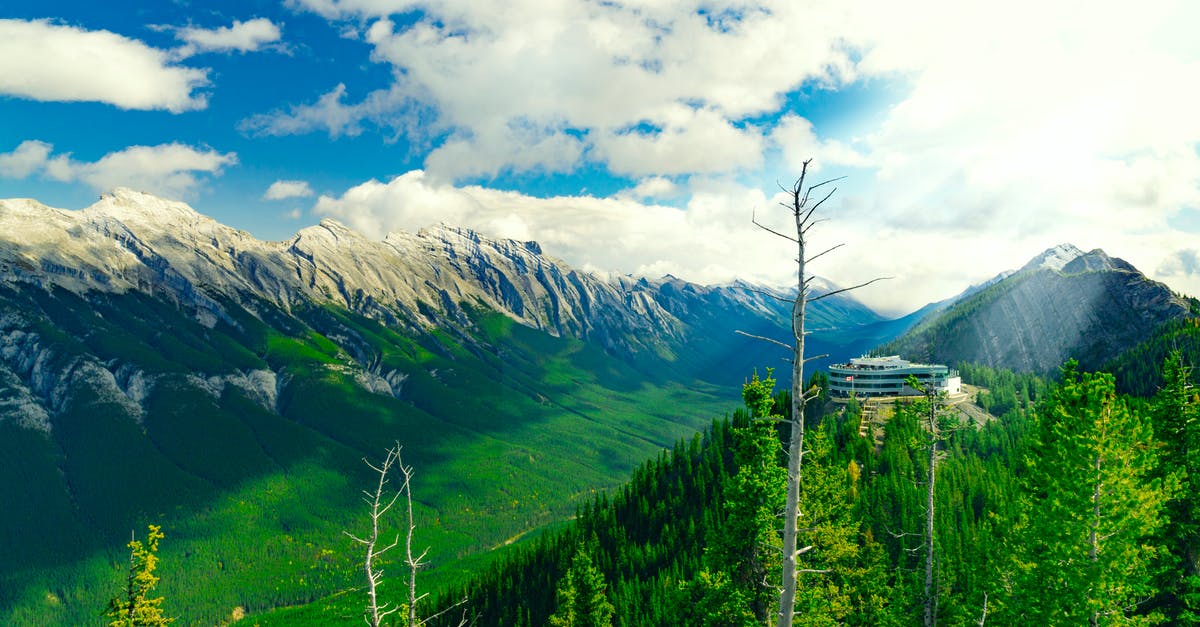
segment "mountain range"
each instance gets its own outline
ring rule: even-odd
[[[420,469],[425,495],[417,507],[435,564],[430,586],[469,566],[470,557],[564,517],[595,489],[614,485],[639,463],[736,404],[738,383],[755,368],[785,366],[778,348],[734,332],[786,338],[787,292],[743,283],[705,287],[670,277],[651,279],[577,272],[530,242],[491,239],[466,229],[443,226],[371,240],[329,219],[282,242],[264,242],[199,214],[184,204],[121,188],[82,211],[58,210],[30,200],[0,200],[0,499],[9,504],[0,518],[0,608],[12,608],[8,622],[74,624],[93,615],[129,530],[157,520],[168,532],[164,557],[181,571],[164,581],[164,592],[194,607],[185,621],[211,624],[239,605],[252,611],[302,601],[346,585],[353,558],[340,533],[358,520],[357,488],[371,480],[363,463],[397,440],[406,446],[405,461]],[[865,328],[884,319],[849,297],[834,296],[811,308],[815,327]],[[814,347],[842,358],[879,343],[870,331],[845,340],[831,330],[813,337]]]
[[[354,550],[342,532],[362,522],[358,491],[372,480],[363,458],[372,459],[397,440],[405,446],[405,463],[417,468],[419,542],[431,546],[430,589],[469,573],[491,550],[571,515],[595,490],[616,485],[638,464],[736,405],[738,385],[755,369],[786,367],[783,351],[735,331],[787,340],[789,292],[743,282],[707,287],[669,276],[656,279],[582,272],[545,253],[537,242],[494,239],[447,224],[372,240],[331,219],[269,243],[203,216],[184,204],[121,188],[82,211],[55,210],[32,200],[0,200],[0,501],[8,504],[0,516],[0,619],[12,624],[78,624],[91,620],[121,577],[115,566],[130,531],[153,521],[166,528],[163,593],[185,607],[184,624],[218,624],[239,607],[252,612],[313,600],[353,584]],[[840,361],[882,346],[910,358],[1048,372],[1069,356],[1098,365],[1152,336],[1162,324],[1191,316],[1190,304],[1119,259],[1060,245],[1021,269],[892,321],[847,295],[834,295],[810,306],[808,353]]]

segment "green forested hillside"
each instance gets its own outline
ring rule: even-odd
[[[972,382],[989,387],[979,401],[997,415],[981,427],[950,411],[938,410],[932,595],[924,595],[926,490],[929,474],[929,407],[923,400],[898,405],[879,444],[859,436],[857,402],[810,420],[816,431],[805,466],[806,551],[796,621],[800,625],[920,625],[927,601],[942,625],[1196,624],[1195,547],[1195,494],[1184,488],[1196,471],[1196,405],[1186,370],[1175,367],[1167,377],[1175,385],[1151,400],[1130,401],[1116,395],[1112,376],[1069,370],[1055,386],[1034,376],[968,365],[963,371]],[[756,596],[774,594],[748,564],[771,569],[770,546],[744,542],[756,527],[774,532],[775,518],[756,519],[737,501],[749,489],[772,489],[753,451],[766,416],[750,394],[748,407],[642,466],[629,484],[581,509],[575,522],[511,553],[464,587],[441,595],[440,609],[467,598],[467,613],[483,625],[545,625],[562,602],[563,575],[579,552],[587,552],[603,574],[618,625],[756,625],[769,618],[770,609],[756,606]],[[438,624],[458,625],[458,610]],[[780,397],[773,408],[789,407]],[[1161,444],[1169,432],[1176,441]]]
[[[121,582],[121,565],[130,533],[154,522],[164,530],[159,571],[166,610],[183,625],[215,625],[240,607],[252,614],[283,605],[306,603],[358,585],[355,548],[342,532],[359,524],[364,514],[359,492],[372,480],[363,458],[376,458],[396,440],[405,445],[405,460],[418,469],[418,543],[431,547],[428,586],[456,580],[475,565],[467,558],[570,515],[599,486],[614,485],[642,460],[700,426],[725,402],[718,389],[700,383],[684,386],[639,370],[577,340],[551,337],[482,310],[473,310],[475,337],[435,331],[402,335],[372,320],[331,307],[299,305],[288,312],[260,303],[254,310],[226,302],[227,317],[209,329],[169,303],[136,293],[100,295],[85,301],[68,291],[7,284],[0,288],[0,307],[20,315],[6,321],[7,337],[20,342],[32,365],[4,395],[40,394],[57,406],[51,426],[43,431],[7,421],[0,424],[0,580],[0,623],[27,625],[99,625],[99,613]],[[273,376],[269,390],[229,382],[255,373]],[[393,395],[368,389],[385,374],[391,375]]]

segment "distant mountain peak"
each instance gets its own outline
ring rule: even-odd
[[[1022,270],[1050,269],[1057,272],[1062,270],[1066,265],[1085,254],[1082,250],[1070,243],[1063,243],[1048,249],[1032,259]]]
[[[88,217],[99,216],[115,218],[119,220],[167,226],[181,220],[187,224],[214,222],[216,221],[197,212],[190,206],[183,202],[164,199],[151,194],[123,187],[117,187],[110,192],[103,194],[97,202],[83,210],[83,214]]]
[[[1071,244],[1060,244],[1041,253],[1024,266],[1020,271],[1033,271],[1046,269],[1063,274],[1074,274],[1084,272],[1110,271],[1131,272],[1139,272],[1133,265],[1119,258],[1111,257],[1101,249],[1095,249],[1085,252]]]
[[[889,351],[939,363],[973,362],[995,367],[1037,372],[1051,372],[1069,358],[1075,358],[1085,368],[1097,368],[1148,337],[1164,322],[1189,316],[1189,308],[1164,285],[1145,278],[1134,266],[1097,248],[1086,253],[1067,243],[1046,250],[1015,273],[1000,276],[981,287],[968,290],[947,307],[941,308],[888,347]]]

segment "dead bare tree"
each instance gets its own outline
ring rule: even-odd
[[[398,611],[400,607],[388,607],[388,603],[379,604],[377,589],[384,572],[377,567],[378,558],[399,544],[399,535],[387,546],[379,549],[380,521],[401,495],[401,490],[397,490],[389,498],[385,494],[390,469],[395,464],[403,465],[400,461],[400,446],[398,443],[388,450],[382,464],[376,466],[364,458],[364,462],[378,474],[378,482],[374,491],[363,490],[364,500],[370,508],[371,531],[365,538],[361,538],[347,531],[342,532],[365,547],[364,571],[367,582],[367,594],[368,600],[364,615],[365,622],[372,627],[378,627],[383,618]],[[408,476],[406,475],[404,490],[408,485]]]
[[[758,336],[745,335],[762,339],[792,350],[792,379],[790,433],[787,447],[788,459],[788,476],[783,535],[783,559],[777,627],[791,627],[793,622],[798,570],[798,556],[812,549],[812,547],[797,548],[798,522],[801,515],[799,502],[804,439],[804,414],[806,403],[820,393],[816,387],[804,391],[804,363],[826,355],[805,358],[805,313],[807,304],[868,285],[884,278],[880,277],[855,286],[834,290],[809,299],[809,284],[812,278],[806,275],[806,264],[844,245],[838,244],[808,258],[806,247],[808,230],[823,220],[813,218],[814,212],[836,192],[834,188],[810,206],[813,191],[841,179],[830,179],[804,187],[810,160],[803,161],[801,175],[790,188],[783,188],[790,201],[779,204],[792,212],[795,224],[795,236],[787,235],[753,220],[756,226],[797,245],[797,293],[792,303],[792,344]]]
[[[929,459],[927,490],[927,504],[925,534],[925,549],[926,557],[924,591],[925,596],[924,607],[924,627],[932,627],[936,624],[937,596],[934,587],[934,559],[935,486],[938,438],[937,407],[938,396],[931,387],[924,390],[928,405],[928,426],[930,434]]]
[[[378,483],[374,491],[363,490],[364,500],[370,507],[371,533],[364,539],[345,531],[346,535],[366,547],[364,569],[367,580],[368,603],[364,613],[364,621],[372,627],[378,627],[382,619],[400,610],[401,606],[389,607],[389,603],[379,604],[376,590],[384,572],[375,565],[381,555],[399,544],[399,534],[386,547],[378,548],[380,521],[402,495],[405,497],[407,524],[405,546],[405,563],[409,570],[405,625],[409,627],[421,627],[466,603],[465,598],[432,616],[421,620],[417,613],[417,606],[428,594],[417,595],[417,571],[424,566],[428,548],[418,554],[414,554],[413,543],[416,528],[411,487],[414,471],[412,467],[403,465],[401,455],[402,446],[398,442],[388,449],[382,463],[378,467],[365,459],[365,463],[379,475]],[[401,487],[389,496],[385,494],[389,480],[388,476],[394,466],[402,476]],[[462,627],[469,624],[465,611],[457,627]]]

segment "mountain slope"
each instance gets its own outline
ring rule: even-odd
[[[1046,250],[1019,270],[963,298],[925,320],[880,350],[914,359],[946,363],[972,362],[1021,371],[1051,372],[1069,358],[1076,358],[1084,368],[1097,368],[1152,335],[1162,324],[1190,316],[1188,304],[1163,284],[1148,279],[1128,263],[1097,250],[1085,253],[1068,244]]]
[[[0,516],[0,617],[8,624],[82,624],[90,622],[120,580],[118,564],[130,531],[153,521],[164,526],[162,589],[183,624],[215,624],[238,605],[252,611],[306,601],[355,585],[354,549],[341,532],[362,523],[357,491],[371,479],[363,463],[397,440],[405,445],[405,461],[418,469],[418,543],[432,545],[429,585],[461,576],[463,560],[540,526],[566,517],[596,488],[613,485],[643,460],[699,427],[737,398],[734,384],[753,368],[780,362],[772,346],[734,335],[734,329],[785,338],[788,308],[771,290],[740,284],[718,287],[581,273],[544,254],[536,243],[495,240],[447,226],[370,241],[331,220],[303,230],[285,242],[264,242],[198,214],[185,205],[119,189],[83,211],[62,211],[27,200],[0,200],[0,498],[11,505]],[[834,297],[813,314],[851,327],[880,318],[853,301]]]

